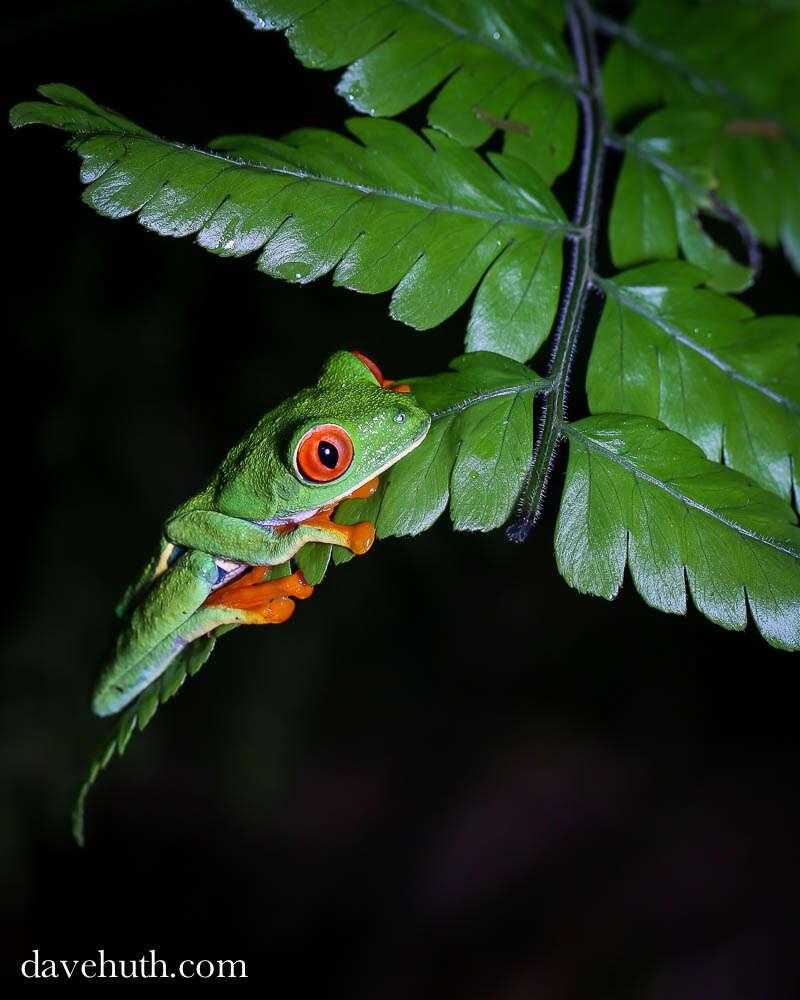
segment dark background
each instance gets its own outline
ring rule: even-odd
[[[240,630],[221,641],[210,663],[103,774],[88,801],[86,849],[70,839],[69,814],[75,789],[104,726],[88,714],[89,689],[113,629],[112,606],[150,551],[163,515],[201,484],[233,441],[276,401],[308,382],[333,348],[360,347],[393,376],[437,372],[461,349],[466,310],[436,331],[420,334],[387,318],[388,296],[366,297],[333,288],[328,279],[296,288],[259,276],[250,260],[222,261],[185,241],[158,238],[129,220],[111,223],[80,203],[76,158],[50,129],[8,134],[3,212],[7,329],[4,371],[5,499],[2,743],[5,761],[0,836],[3,865],[0,947],[9,976],[36,947],[44,958],[136,957],[154,948],[163,959],[245,958],[249,977],[269,987],[336,997],[645,998],[785,998],[798,987],[798,745],[791,688],[797,660],[767,647],[755,632],[727,634],[691,611],[682,619],[647,609],[629,582],[612,604],[571,592],[556,572],[551,542],[564,462],[554,471],[546,515],[526,545],[509,544],[502,535],[454,535],[445,519],[417,540],[390,540],[333,573],[285,627]],[[164,136],[200,144],[218,133],[248,131],[277,136],[299,124],[339,128],[350,111],[332,90],[338,74],[310,73],[295,62],[282,35],[256,32],[225,2],[40,4],[6,23],[3,66],[5,106],[33,97],[39,82],[66,81]],[[775,253],[751,302],[767,312],[796,311],[798,280]],[[579,417],[586,402],[577,390],[570,412]]]

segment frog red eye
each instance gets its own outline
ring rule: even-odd
[[[384,380],[382,372],[378,365],[371,359],[359,352],[354,351],[350,352],[361,361],[370,371],[375,377],[382,386],[384,382]]]
[[[304,478],[315,483],[327,483],[343,475],[351,465],[354,453],[351,438],[341,427],[331,424],[325,424],[314,428],[306,433],[299,443],[296,454],[296,466]]]

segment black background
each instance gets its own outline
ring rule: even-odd
[[[185,241],[158,238],[129,220],[110,223],[80,203],[76,159],[49,129],[7,134],[3,220],[8,321],[4,370],[5,500],[2,742],[7,786],[0,817],[3,876],[0,937],[5,971],[13,977],[35,948],[49,958],[137,957],[153,948],[163,959],[244,958],[251,981],[323,996],[528,998],[784,998],[797,988],[798,800],[793,658],[768,648],[754,630],[726,634],[692,610],[682,619],[647,609],[629,582],[613,604],[574,594],[557,575],[551,544],[564,461],[554,470],[546,515],[526,545],[510,545],[502,535],[454,535],[445,519],[420,539],[383,541],[367,556],[336,570],[281,629],[242,629],[220,642],[213,658],[104,774],[89,799],[85,850],[69,839],[71,797],[104,726],[87,711],[90,686],[113,629],[112,605],[149,553],[163,515],[201,484],[233,441],[277,400],[310,381],[323,359],[337,347],[361,348],[393,376],[439,372],[460,351],[467,310],[435,331],[420,334],[387,318],[388,296],[366,297],[335,289],[328,279],[295,288],[258,275],[251,260],[222,261]],[[39,82],[66,81],[162,135],[200,144],[217,134],[242,131],[277,136],[300,124],[340,128],[350,109],[332,92],[337,76],[303,70],[280,34],[256,32],[229,5],[219,2],[43,4],[6,24],[3,66],[5,105],[32,98]],[[747,299],[765,312],[796,311],[798,282],[780,255],[770,254],[765,277]],[[586,401],[577,389],[570,413],[581,416]]]

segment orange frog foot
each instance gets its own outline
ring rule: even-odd
[[[340,501],[322,507],[310,518],[302,522],[305,525],[315,525],[324,528],[326,532],[339,538],[341,544],[357,555],[362,555],[370,549],[375,539],[375,529],[371,522],[363,522],[353,525],[342,525],[332,522],[331,518]],[[375,493],[379,485],[379,479],[375,477],[342,499],[366,499]]]
[[[270,566],[259,566],[253,568],[242,576],[213,592],[203,601],[203,606],[228,608],[243,612],[243,624],[278,624],[287,620],[295,610],[292,598],[305,599],[311,596],[314,588],[307,584],[300,571],[269,582],[265,579],[270,570]]]

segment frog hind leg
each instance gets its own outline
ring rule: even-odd
[[[314,590],[305,581],[299,571],[276,580],[263,582],[271,567],[255,567],[227,586],[209,592],[198,608],[173,630],[162,636],[149,648],[143,649],[139,658],[129,665],[122,675],[99,686],[93,704],[93,711],[99,715],[110,715],[125,707],[146,687],[159,677],[173,661],[190,643],[211,633],[218,628],[249,624],[279,624],[287,620],[295,610],[293,598],[306,599]]]
[[[196,611],[216,583],[219,574],[214,558],[200,551],[188,551],[176,560],[169,574],[164,574],[155,580],[126,618],[124,627],[117,640],[113,656],[103,671],[94,692],[92,704],[93,711],[99,715],[111,715],[127,704],[165,669],[169,660],[159,669],[153,655]]]

